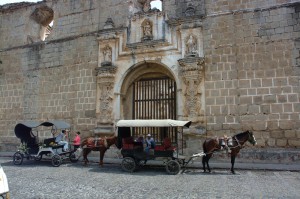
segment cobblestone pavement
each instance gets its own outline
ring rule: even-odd
[[[87,167],[82,166],[82,162],[72,163],[65,162],[59,167],[55,167],[51,166],[51,162],[46,161],[36,162],[33,160],[24,160],[23,164],[19,166],[13,165],[11,158],[0,157],[0,162],[8,178],[10,193],[12,199],[58,199],[73,198],[71,199],[130,198],[200,198],[299,198],[300,194],[300,172],[280,171],[237,170],[238,174],[234,175],[230,174],[227,170],[215,169],[213,173],[209,174],[202,173],[200,169],[189,169],[185,173],[176,175],[168,175],[163,167],[153,166],[144,168],[132,173],[122,172],[120,164],[105,164],[103,168],[99,168],[97,163],[92,163]]]

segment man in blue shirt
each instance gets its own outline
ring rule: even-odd
[[[150,149],[154,149],[155,145],[155,141],[154,140],[151,136],[151,134],[148,134],[146,140],[145,139],[146,146],[145,151],[149,154]]]

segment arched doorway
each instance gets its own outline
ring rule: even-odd
[[[127,74],[123,82],[121,91],[122,95],[121,106],[121,114],[123,119],[177,119],[177,88],[175,79],[173,75],[167,67],[158,63],[152,62],[145,63],[142,63],[137,66],[133,66]],[[168,132],[167,129],[147,128],[136,128],[134,131],[134,136],[138,136],[140,134],[145,134],[150,132],[157,141],[161,141],[166,135],[174,140],[177,137],[175,129],[170,129]]]

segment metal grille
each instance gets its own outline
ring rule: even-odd
[[[134,83],[133,88],[133,119],[176,119],[176,82],[166,76],[165,78],[149,79],[143,79],[138,81]],[[135,128],[133,132],[135,137],[141,134],[145,135],[149,133],[153,136],[155,140],[159,142],[163,140],[163,138],[167,136],[171,138],[174,143],[177,136],[175,128]]]

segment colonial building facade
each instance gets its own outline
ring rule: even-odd
[[[161,0],[161,9],[153,8],[151,0],[46,0],[36,3],[24,3],[8,4],[0,7],[0,59],[2,63],[0,67],[0,119],[1,151],[10,150],[19,143],[14,134],[14,127],[18,122],[30,120],[43,121],[53,119],[65,120],[72,124],[74,130],[82,131],[82,135],[113,133],[115,123],[121,119],[169,119],[192,120],[192,127],[184,131],[184,149],[189,153],[200,150],[203,138],[210,136],[232,135],[245,130],[252,130],[258,142],[258,147],[271,148],[291,148],[300,147],[300,55],[300,26],[299,20],[300,2],[290,0],[253,0],[249,1],[239,0],[230,1],[222,0]],[[161,132],[155,132],[154,137],[160,142]]]

